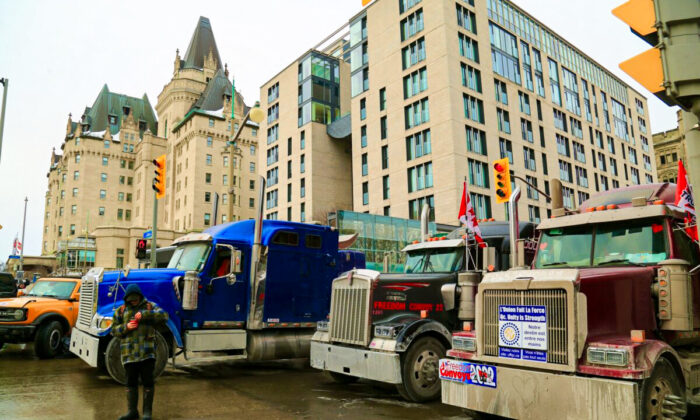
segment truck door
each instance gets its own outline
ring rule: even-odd
[[[241,265],[244,269],[242,273],[237,274],[235,283],[231,285],[227,282],[226,275],[231,272],[230,259],[231,253],[230,249],[222,247],[214,247],[207,263],[200,276],[197,310],[191,312],[189,317],[191,328],[216,327],[231,327],[230,322],[245,321],[246,317],[246,295],[248,288],[248,278],[246,274],[249,263],[250,250],[241,248],[235,244],[234,247],[242,250],[243,255]]]

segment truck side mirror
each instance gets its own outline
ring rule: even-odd
[[[233,251],[231,255],[231,268],[233,269],[230,271],[234,274],[240,274],[242,271],[242,251],[237,249],[233,249]]]

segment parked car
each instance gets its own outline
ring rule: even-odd
[[[15,297],[17,294],[17,288],[16,281],[10,273],[4,272],[0,272],[0,298]]]
[[[79,294],[81,278],[42,278],[33,284],[22,296],[0,299],[0,349],[7,343],[34,343],[35,352],[39,358],[51,358],[61,353],[64,347],[64,338],[69,337],[78,315]]]

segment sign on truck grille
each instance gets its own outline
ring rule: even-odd
[[[567,318],[567,302],[566,293],[563,289],[531,290],[503,290],[487,289],[484,293],[484,355],[559,364],[568,364]]]

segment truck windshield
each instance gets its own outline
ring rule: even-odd
[[[408,253],[404,271],[406,273],[446,272],[454,272],[460,270],[464,253],[464,248],[434,248],[419,250]]]
[[[180,245],[176,248],[172,256],[168,265],[168,268],[170,268],[187,271],[200,271],[203,267],[208,257],[211,246],[209,243],[201,243],[191,243]]]
[[[33,286],[30,292],[26,296],[48,297],[52,297],[61,299],[65,299],[69,298],[76,286],[76,282],[72,281],[37,281]]]
[[[535,268],[548,268],[654,264],[668,258],[666,236],[663,222],[659,220],[644,220],[623,223],[609,223],[597,225],[590,225],[551,229],[542,233],[539,243],[539,247],[535,264]]]

